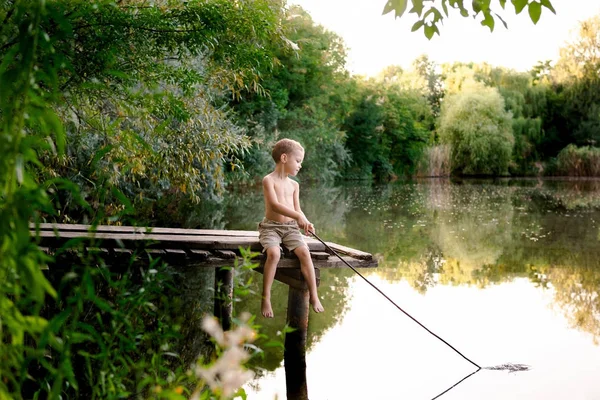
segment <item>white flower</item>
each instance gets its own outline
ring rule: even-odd
[[[256,332],[245,323],[250,319],[250,313],[244,313],[241,317],[242,324],[233,330],[223,332],[219,323],[215,317],[206,316],[203,320],[202,325],[203,329],[213,337],[219,346],[224,347],[224,351],[218,360],[211,366],[207,368],[199,366],[196,369],[196,375],[204,380],[214,392],[219,392],[225,397],[231,397],[241,386],[254,377],[254,373],[245,369],[243,365],[250,357],[247,351],[242,347],[245,343],[253,341],[256,337]],[[192,397],[192,399],[200,398],[197,390]]]

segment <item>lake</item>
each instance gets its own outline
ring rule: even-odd
[[[530,371],[510,373],[483,369],[440,397],[444,399],[600,399],[600,225],[600,180],[433,180],[398,182],[384,185],[350,184],[334,187],[323,187],[302,183],[300,197],[303,210],[322,239],[373,253],[381,261],[378,268],[361,272],[412,316],[482,367],[510,363],[529,364]],[[310,315],[307,360],[308,391],[311,400],[338,399],[431,399],[474,371],[475,367],[395,308],[386,299],[348,269],[321,270],[320,296],[326,313]],[[263,214],[262,192],[258,189],[232,192],[213,216],[212,228],[255,230]],[[259,377],[245,387],[251,399],[285,399],[285,379],[281,347],[265,347],[264,358],[254,361],[262,370]],[[275,339],[285,325],[288,287],[275,281],[273,289],[274,320],[256,319],[268,336]],[[236,307],[260,314],[261,274],[252,273],[254,292]]]

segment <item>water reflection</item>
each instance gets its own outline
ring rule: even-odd
[[[470,288],[470,300],[478,304],[497,286],[505,289],[490,307],[502,307],[503,302],[516,302],[515,307],[527,308],[532,296],[550,296],[547,303],[560,314],[554,314],[555,323],[539,334],[555,337],[564,318],[569,327],[585,334],[590,344],[596,368],[600,366],[597,344],[600,338],[600,232],[600,180],[516,180],[451,182],[447,180],[428,180],[414,183],[383,185],[351,185],[329,188],[303,186],[301,197],[304,211],[315,225],[321,238],[377,254],[380,259],[380,268],[365,272],[368,278],[384,282],[392,294],[399,295],[407,283],[413,293],[425,299],[447,287],[445,302],[450,302],[460,288]],[[358,294],[351,270],[323,270],[320,290],[327,313],[310,315],[308,373],[313,374],[316,363],[328,363],[331,368],[338,368],[341,360],[311,361],[330,336],[346,335],[368,341],[372,346],[367,352],[375,358],[368,362],[382,363],[387,351],[373,341],[381,331],[366,322],[359,327],[348,327],[348,319],[369,301]],[[216,228],[237,229],[254,229],[263,214],[262,195],[258,189],[232,193],[221,206]],[[281,284],[273,286],[275,320],[260,320],[267,335],[273,337],[284,327],[287,287]],[[508,314],[505,319],[487,315],[491,310],[466,308],[455,313],[490,318],[491,325],[506,325],[517,332],[521,328]],[[282,348],[267,348],[265,360],[259,362],[267,371],[278,371],[283,357]],[[388,320],[395,312],[386,309],[379,301],[362,312],[362,318],[373,317],[381,322]],[[260,281],[257,276],[254,293],[242,307],[259,310]],[[466,321],[463,327],[450,322],[457,330],[457,338],[469,330],[480,330],[480,322]],[[413,315],[429,315],[430,320],[439,322],[441,310],[425,308]],[[522,295],[514,286],[515,279],[522,279],[535,294]],[[452,378],[441,372],[438,378],[451,384],[462,376],[452,367]],[[403,362],[414,365],[420,356],[412,353],[402,355]],[[517,358],[492,360],[495,364],[506,362],[530,362]],[[317,398],[356,398],[332,394],[328,397],[319,389]],[[414,381],[419,371],[411,369],[404,372]],[[570,348],[575,345],[571,338],[562,344]],[[366,361],[357,359],[353,366],[364,366]],[[267,385],[268,379],[262,379],[257,385]],[[478,341],[472,338],[466,342],[471,346]],[[431,370],[423,373],[432,379]],[[504,397],[513,397],[509,391]]]

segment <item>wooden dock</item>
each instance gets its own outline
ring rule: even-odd
[[[240,247],[257,252],[262,250],[257,231],[186,229],[148,227],[66,224],[40,224],[29,228],[31,235],[36,238],[38,245],[50,254],[61,254],[60,249],[76,241],[87,251],[100,253],[104,261],[110,265],[127,264],[134,258],[141,261],[159,258],[174,267],[215,268],[215,291],[214,314],[219,317],[225,330],[231,327],[234,267],[235,260],[241,261]],[[277,269],[275,279],[289,286],[287,324],[296,330],[286,335],[284,356],[288,399],[307,399],[305,351],[308,325],[309,301],[307,286],[301,274],[299,261],[293,253],[284,252]],[[318,240],[309,237],[305,237],[315,269],[318,285],[320,281],[320,269],[348,267]],[[325,243],[354,268],[376,267],[378,263],[371,254],[334,243]],[[262,273],[265,257],[261,254],[254,259],[260,266],[254,270]]]

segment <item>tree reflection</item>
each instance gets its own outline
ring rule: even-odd
[[[420,182],[379,185],[350,184],[332,188],[304,185],[301,197],[304,211],[315,225],[322,239],[374,253],[380,260],[380,268],[362,271],[367,276],[376,275],[390,282],[405,280],[421,294],[436,285],[473,285],[481,288],[526,276],[541,287],[554,291],[555,306],[563,312],[574,327],[591,334],[596,344],[600,337],[600,230],[600,181],[560,181],[520,180],[451,182],[447,180],[429,180]],[[353,275],[352,270],[322,270],[320,292],[327,311],[322,314],[311,313],[308,342],[309,348],[344,317],[352,294],[348,292],[348,281]],[[229,229],[254,229],[263,214],[262,195],[258,189],[256,193],[238,193],[225,201],[222,227]],[[260,319],[262,330],[268,337],[275,338],[285,325],[287,301],[287,286],[276,283],[273,287],[273,306],[276,317],[271,320]],[[283,348],[267,347],[260,365],[267,370],[273,370],[280,366],[283,359]],[[253,289],[255,293],[239,306],[258,314],[262,276],[256,275]]]

